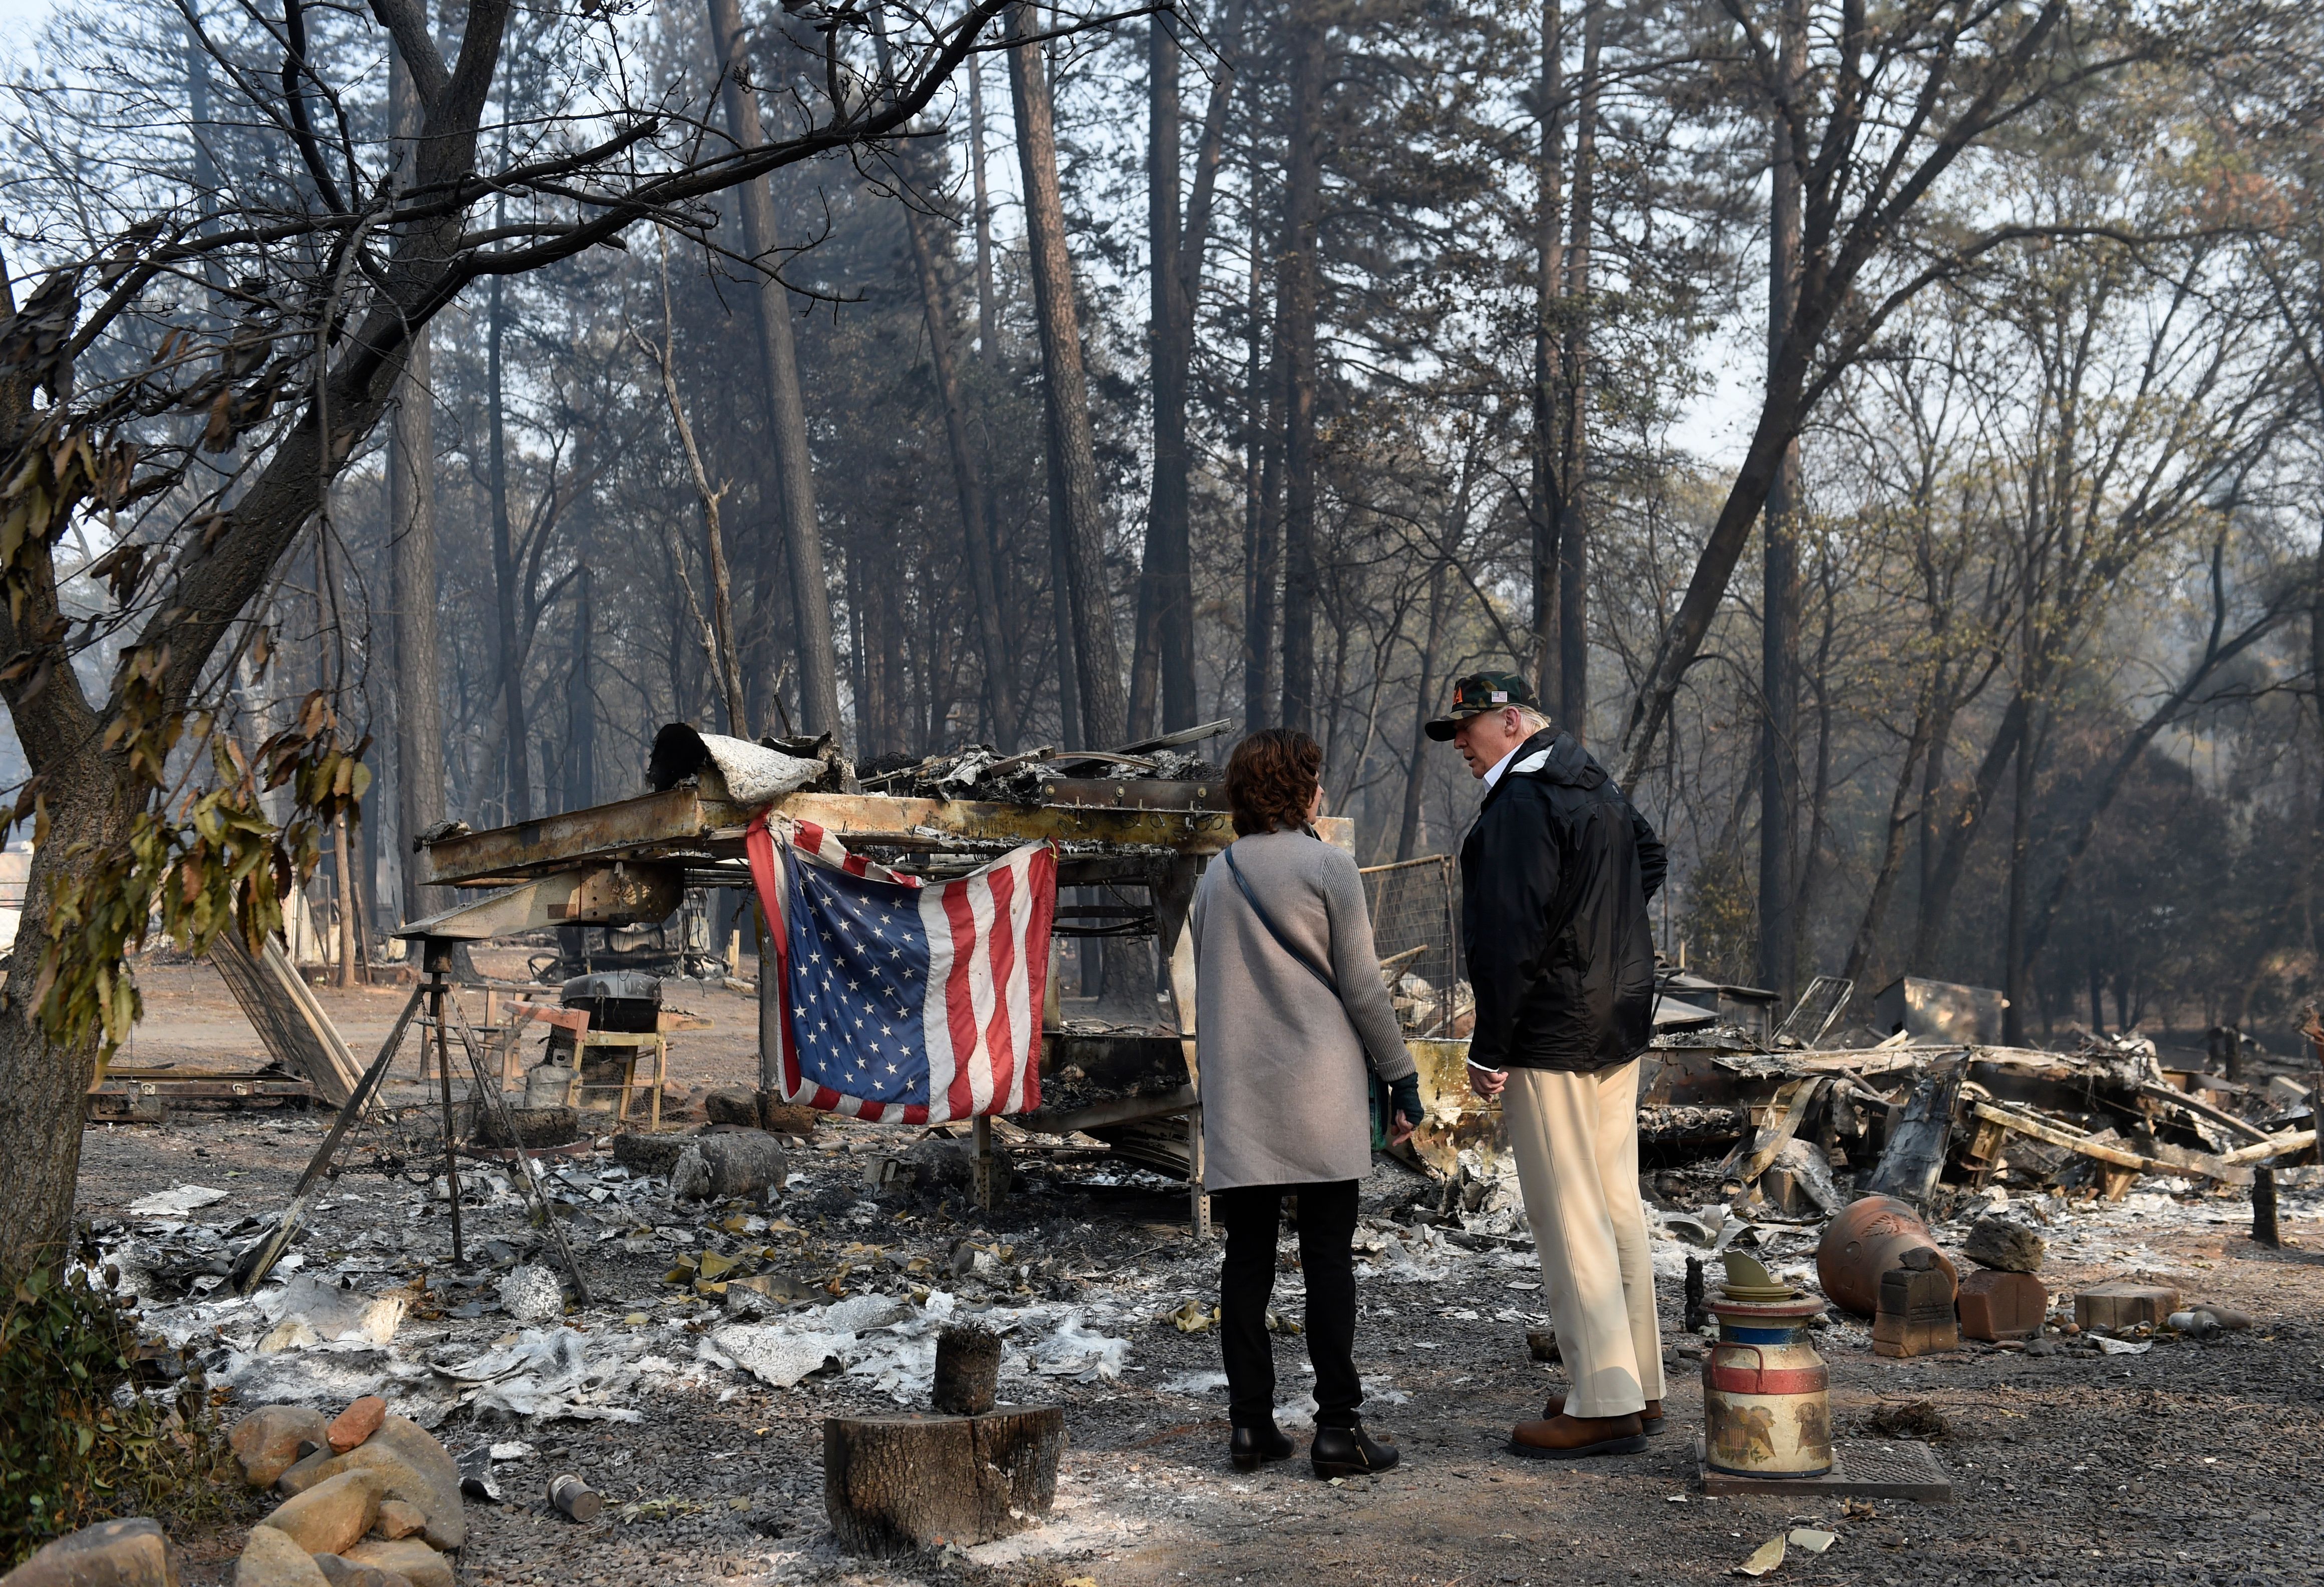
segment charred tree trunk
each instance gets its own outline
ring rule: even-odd
[[[504,325],[503,277],[494,274],[488,289],[487,333],[488,475],[498,625],[497,650],[503,687],[508,821],[529,822],[532,816],[530,770],[530,742],[523,685],[528,644],[519,619],[519,577],[509,511],[505,452],[503,360]],[[505,204],[497,207],[495,224],[501,224]]]
[[[448,891],[419,886],[413,845],[418,835],[445,818],[446,792],[436,571],[435,458],[429,331],[423,328],[413,339],[402,377],[396,384],[387,464],[390,503],[392,635],[397,687],[393,690],[400,902],[404,921],[419,919],[450,903]],[[424,114],[400,51],[391,53],[391,105],[400,146],[398,174],[410,171]]]
[[[72,1224],[83,1125],[83,1096],[94,1081],[100,1043],[95,1034],[72,1045],[52,1045],[42,1028],[38,1002],[22,991],[0,1002],[0,1193],[11,1213],[0,1230],[0,1275],[12,1277],[62,1251]],[[97,852],[113,852],[127,841],[138,805],[129,769],[118,754],[64,757],[44,771],[50,821],[46,840],[33,852],[17,935],[5,964],[11,987],[28,988],[52,940],[53,889],[83,844]],[[60,697],[48,712],[14,707],[16,730],[26,741],[27,715],[47,716],[50,727],[93,741],[103,730],[78,690],[60,678],[43,694]]]
[[[1536,291],[1531,392],[1532,464],[1529,523],[1531,533],[1533,595],[1532,620],[1536,697],[1545,705],[1559,698],[1557,670],[1562,653],[1557,589],[1561,513],[1559,348],[1560,299],[1564,280],[1563,202],[1564,100],[1562,0],[1545,0],[1541,13],[1541,60],[1536,111],[1539,132],[1536,168],[1537,200],[1535,218]]]
[[[1772,475],[1764,511],[1761,725],[1758,746],[1761,832],[1758,881],[1758,976],[1788,1006],[1797,986],[1794,844],[1798,801],[1797,679],[1799,604],[1797,563],[1800,446],[1795,434],[1781,452]],[[1799,293],[1803,151],[1794,147],[1789,107],[1796,105],[1803,87],[1806,22],[1806,0],[1784,0],[1775,81],[1770,86],[1775,108],[1772,153],[1767,354],[1771,383],[1791,331]]]
[[[998,306],[994,278],[991,210],[987,182],[985,125],[982,85],[984,56],[972,56],[968,65],[970,94],[971,159],[977,293],[977,318],[980,357],[989,362],[998,357]]]
[[[1250,172],[1251,190],[1243,438],[1245,455],[1243,647],[1245,734],[1256,732],[1268,724],[1274,697],[1273,675],[1277,540],[1270,511],[1269,466],[1272,429],[1268,396],[1273,388],[1266,307],[1264,207],[1258,199],[1263,174],[1255,139]]]
[[[1013,746],[1019,732],[1012,715],[1015,686],[996,578],[994,552],[987,540],[988,511],[982,470],[970,433],[969,418],[954,358],[952,313],[924,214],[908,200],[902,207],[929,339],[931,364],[945,419],[945,432],[961,514],[964,553],[981,644],[980,671],[985,713],[994,743]]]
[[[1912,806],[1914,780],[1928,743],[1932,725],[1935,672],[1931,673],[1931,682],[1924,684],[1897,774],[1880,854],[1864,912],[1849,947],[1842,976],[1859,982],[1870,965],[1902,867],[1906,834],[1914,819]]]
[[[2025,1045],[2025,1012],[2030,998],[2026,936],[2029,912],[2032,855],[2030,837],[2038,740],[2029,724],[2019,735],[2015,767],[2004,949],[2004,1044],[2016,1047]]]
[[[1928,872],[1909,969],[1914,973],[1931,973],[1934,965],[1949,915],[1951,896],[1985,814],[2000,785],[2000,779],[2025,737],[2028,706],[2023,688],[2015,696],[1978,768],[1972,786],[1948,823],[1934,866]]]
[[[1066,749],[1093,747],[1084,733],[1074,632],[1074,613],[1069,562],[1069,525],[1063,471],[1061,443],[1057,439],[1053,413],[1045,425],[1045,451],[1050,570],[1052,625],[1056,638],[1060,744]]]
[[[1291,0],[1287,43],[1290,97],[1283,235],[1280,242],[1276,330],[1277,352],[1283,373],[1284,548],[1282,725],[1315,731],[1314,623],[1318,594],[1315,537],[1318,493],[1315,411],[1321,185],[1320,120],[1324,81],[1325,32],[1316,0]]]
[[[772,195],[766,180],[742,183],[739,193],[745,247],[761,273],[757,300],[763,369],[785,554],[790,574],[792,614],[799,671],[800,731],[807,734],[841,732],[835,651],[807,425],[786,286],[775,272],[780,245]],[[755,90],[748,85],[747,50],[737,0],[706,0],[721,72],[722,100],[735,143],[742,148],[756,148],[765,142]]]
[[[1053,457],[1052,484],[1062,487],[1064,559],[1072,612],[1072,648],[1083,736],[1092,747],[1121,743],[1128,723],[1128,703],[1104,573],[1103,522],[1084,359],[1058,178],[1050,91],[1039,45],[1023,42],[1038,32],[1026,5],[1009,12],[1010,60],[1034,295],[1043,354],[1044,386]]]
[[[1180,52],[1175,15],[1163,12],[1151,19],[1152,158],[1149,199],[1154,350],[1155,482],[1149,517],[1148,549],[1159,655],[1162,730],[1167,733],[1194,725],[1198,713],[1195,681],[1189,500],[1192,456],[1187,438],[1186,409],[1194,352],[1194,321],[1207,235],[1209,204],[1222,143],[1231,70],[1222,69],[1212,94],[1198,149],[1194,195],[1183,225],[1180,217]]]
[[[1822,581],[1822,616],[1812,665],[1803,680],[1814,697],[1815,769],[1807,795],[1807,836],[1801,862],[1793,912],[1794,967],[1810,946],[1808,923],[1813,917],[1818,890],[1828,871],[1821,862],[1827,836],[1831,780],[1833,704],[1830,666],[1835,634],[1835,593],[1829,559],[1825,560]]]
[[[1437,708],[1435,696],[1439,687],[1435,671],[1443,640],[1446,567],[1441,561],[1430,576],[1426,627],[1421,651],[1417,699],[1400,816],[1395,859],[1400,862],[1413,858],[1417,847],[1431,743],[1424,728]]]
[[[567,684],[567,761],[564,794],[567,810],[585,809],[595,802],[595,773],[596,711],[592,661],[594,626],[592,571],[585,562],[577,575],[570,668]]]
[[[1557,631],[1559,650],[1557,707],[1563,727],[1586,743],[1589,695],[1587,611],[1589,523],[1587,519],[1588,392],[1591,234],[1594,223],[1600,63],[1606,14],[1605,5],[1592,3],[1586,12],[1582,89],[1576,121],[1571,244],[1565,259],[1567,310],[1564,318],[1561,374],[1563,400],[1561,471],[1563,485],[1558,501]]]

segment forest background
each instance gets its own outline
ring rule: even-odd
[[[2014,1035],[2239,1023],[2282,1043],[2317,989],[2324,759],[2318,684],[2324,650],[2324,277],[2317,22],[2300,5],[1726,0],[1186,0],[1173,12],[987,6],[975,42],[904,124],[646,210],[594,246],[464,281],[419,331],[410,366],[284,539],[268,582],[173,707],[233,756],[164,744],[155,807],[287,749],[309,759],[264,809],[312,811],[318,882],[379,934],[428,908],[398,858],[437,819],[491,826],[632,793],[659,724],[836,734],[860,764],[958,745],[1101,747],[1215,718],[1312,730],[1366,863],[1452,850],[1476,797],[1456,758],[1419,734],[1462,671],[1517,669],[1625,783],[1674,849],[1660,946],[1717,975],[1794,991],[1821,971],[1873,990],[1906,973],[2006,987]],[[18,372],[48,271],[131,257],[140,226],[295,253],[250,217],[352,213],[327,181],[396,158],[394,7],[111,0],[51,15],[14,66],[0,189]],[[17,624],[0,683],[23,733],[33,683],[134,705],[167,578],[296,433],[301,304],[369,271],[317,221],[304,300],[208,256],[158,273],[34,411],[115,400],[106,431],[173,460],[161,485],[97,492],[52,533],[55,621]],[[644,106],[693,152],[808,135],[876,100],[942,22],[904,5],[514,4],[475,116],[482,180],[457,197],[470,238],[534,237],[598,195],[534,169],[578,149],[617,172],[606,130]],[[121,405],[177,324],[229,378],[189,401]],[[9,739],[22,817],[41,817],[42,760]],[[374,791],[332,806],[328,784],[359,750]],[[478,7],[424,14],[451,53]]]

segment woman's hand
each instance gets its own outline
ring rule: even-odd
[[[1388,1139],[1389,1146],[1401,1145],[1411,1138],[1425,1116],[1425,1107],[1421,1101],[1416,1075],[1406,1075],[1388,1084],[1390,1124]]]
[[[1468,1065],[1467,1074],[1472,1092],[1481,1100],[1491,1101],[1499,1097],[1506,1084],[1507,1075],[1505,1071],[1489,1069],[1473,1063]]]

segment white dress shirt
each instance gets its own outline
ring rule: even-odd
[[[1482,780],[1486,790],[1489,792],[1524,746],[1523,741],[1514,746],[1489,769],[1484,774]]]

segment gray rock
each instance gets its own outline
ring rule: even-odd
[[[160,1526],[149,1518],[131,1518],[103,1522],[51,1541],[0,1580],[0,1587],[179,1587],[176,1556]]]
[[[515,1269],[500,1280],[496,1290],[502,1305],[511,1316],[521,1322],[541,1324],[562,1315],[565,1297],[558,1277],[545,1267],[529,1264]]]
[[[615,1135],[613,1150],[615,1160],[636,1175],[669,1177],[682,1151],[699,1138],[680,1134],[652,1134],[632,1130]]]
[[[2013,1272],[2038,1273],[2046,1254],[2046,1242],[2042,1233],[2029,1225],[2004,1216],[1991,1215],[1977,1220],[1963,1244],[1963,1255],[1987,1268]]]

